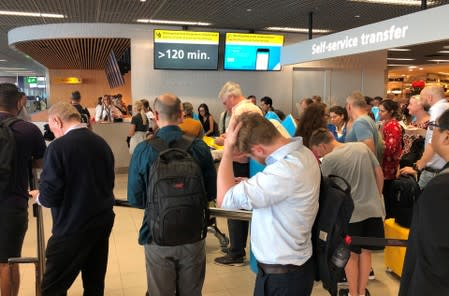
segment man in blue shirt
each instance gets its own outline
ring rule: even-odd
[[[175,246],[159,246],[152,241],[152,235],[148,226],[148,218],[145,212],[139,236],[139,244],[144,245],[145,251],[148,288],[150,295],[173,295],[176,291],[178,295],[200,295],[205,277],[205,240],[193,243]],[[157,158],[158,152],[145,140],[137,146],[132,156],[128,172],[128,200],[132,205],[144,209],[147,204],[147,190],[149,182],[150,167]],[[168,144],[181,138],[183,133],[178,126],[183,114],[180,100],[174,94],[164,94],[156,98],[154,104],[155,119],[159,128],[155,135]],[[209,147],[202,141],[196,138],[188,151],[197,162],[203,173],[204,183],[207,195],[211,200],[216,198],[216,173]]]
[[[312,152],[302,144],[301,138],[288,139],[282,136],[270,121],[255,113],[245,113],[240,116],[232,119],[227,131],[224,153],[218,172],[217,202],[222,208],[253,210],[251,225],[251,245],[259,266],[254,295],[311,295],[314,278],[314,267],[311,259],[312,253],[311,230],[317,213],[320,182],[320,172],[318,164]],[[265,169],[249,179],[238,178],[239,184],[235,183],[232,160],[234,150],[244,153],[259,162],[267,165]]]

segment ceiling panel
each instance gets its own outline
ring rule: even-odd
[[[17,49],[32,57],[41,64],[50,69],[104,69],[108,55],[113,51],[118,60],[130,45],[130,40],[123,38],[71,38],[69,39],[62,39],[40,40],[22,42],[16,43]]]

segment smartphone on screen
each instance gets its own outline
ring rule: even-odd
[[[265,48],[258,48],[256,52],[256,70],[268,70],[269,54],[269,49]]]

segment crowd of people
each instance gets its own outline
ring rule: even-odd
[[[180,205],[166,225],[152,201],[156,195],[172,199],[185,195],[191,203],[199,193],[222,208],[251,210],[251,250],[257,261],[258,274],[253,295],[311,295],[316,270],[313,263],[312,228],[318,211],[321,175],[338,175],[350,183],[354,209],[349,225],[349,235],[384,238],[383,219],[395,216],[393,183],[402,174],[413,175],[422,190],[421,196],[416,203],[411,225],[410,236],[399,295],[449,295],[449,270],[445,259],[449,259],[447,230],[449,203],[445,191],[449,168],[449,105],[441,86],[426,87],[403,107],[395,100],[365,97],[359,91],[348,94],[345,106],[327,106],[318,95],[300,101],[296,132],[291,136],[282,125],[286,114],[274,108],[271,97],[262,97],[258,105],[255,96],[245,97],[239,83],[227,82],[217,95],[224,108],[217,123],[205,103],[198,105],[196,120],[193,105],[170,93],[160,94],[151,106],[148,100],[135,100],[128,134],[131,156],[128,174],[128,200],[131,205],[145,210],[138,240],[144,248],[149,295],[201,295],[206,265],[204,236],[182,243],[159,244],[161,234],[180,223],[201,223],[202,218],[194,215],[187,204]],[[19,267],[8,268],[7,258],[20,256],[28,221],[27,208],[29,195],[40,205],[51,208],[53,227],[46,251],[46,268],[42,284],[42,295],[64,295],[81,271],[85,295],[103,295],[108,253],[108,241],[114,221],[114,155],[106,142],[83,123],[84,108],[80,105],[81,93],[73,92],[71,103],[58,102],[49,109],[49,125],[56,138],[47,148],[40,132],[33,124],[14,118],[20,111],[20,93],[15,85],[4,83],[0,85],[0,111],[1,129],[10,128],[15,138],[13,173],[6,175],[0,171],[9,182],[1,182],[0,205],[0,279],[2,295],[17,295],[19,284]],[[371,271],[371,253],[376,247],[351,245],[349,260],[344,269],[349,289],[340,290],[340,295],[369,295],[368,280]],[[215,263],[223,265],[243,265],[246,253],[249,222],[228,219],[230,242],[226,255],[214,259]],[[118,96],[113,104],[111,96],[104,95],[96,108],[95,121],[113,122],[131,114]],[[166,180],[158,167],[171,161],[179,161],[180,168],[191,160],[201,173],[201,189],[190,188],[189,174],[173,180],[174,171]],[[203,135],[216,137],[215,142],[225,146],[217,172],[209,148],[202,140]],[[29,166],[43,167],[38,190],[28,191]],[[262,165],[258,172],[252,169],[252,160]],[[172,157],[168,148],[176,148]]]

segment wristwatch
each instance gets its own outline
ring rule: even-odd
[[[423,170],[421,169],[419,169],[416,163],[417,162],[413,163],[413,165],[412,166],[415,171],[420,172]]]

